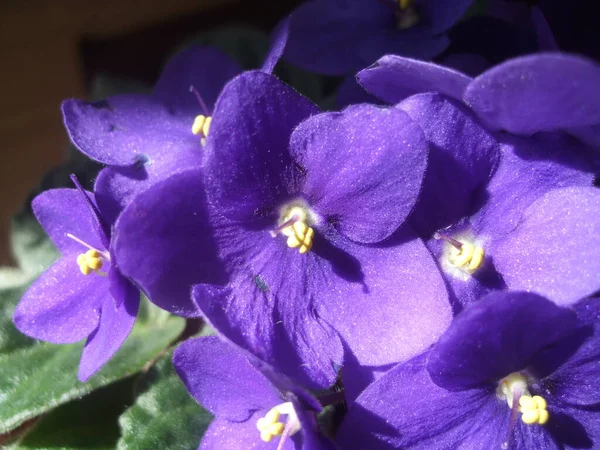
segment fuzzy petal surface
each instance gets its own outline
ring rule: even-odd
[[[46,270],[29,288],[25,293],[15,311],[13,319],[16,326],[21,332],[36,339],[58,344],[73,343],[84,339],[97,327],[100,316],[100,308],[108,300],[113,301],[109,293],[108,279],[92,273],[87,276],[81,274],[74,257],[63,257]]]
[[[139,291],[131,284],[126,296],[117,308],[114,298],[107,298],[102,306],[98,328],[89,336],[83,351],[79,368],[78,379],[84,383],[107,363],[123,344],[133,328],[138,312],[140,301]]]
[[[241,74],[226,86],[217,102],[205,151],[204,171],[206,188],[209,199],[218,206],[219,213],[229,218],[241,219],[251,217],[266,207],[274,207],[285,198],[297,192],[300,173],[294,165],[288,150],[289,139],[293,129],[304,119],[317,112],[317,107],[292,89],[271,75],[256,71]]]
[[[477,191],[485,187],[499,161],[499,150],[497,142],[479,123],[472,113],[463,105],[439,94],[427,93],[412,96],[400,103],[397,107],[407,112],[412,119],[423,129],[430,148],[428,165],[419,199],[410,219],[411,223],[421,236],[427,236],[438,230],[458,221],[462,217],[471,213],[474,206]]]
[[[497,382],[508,374],[527,368],[536,354],[545,348],[559,341],[575,331],[577,327],[577,321],[575,313],[569,309],[558,307],[548,300],[535,294],[523,292],[503,292],[498,291],[489,294],[459,314],[429,354],[427,368],[432,379],[438,386],[454,391],[459,391]]]
[[[65,234],[69,233],[93,247],[99,250],[103,250],[104,246],[98,232],[97,225],[85,200],[77,189],[52,189],[43,192],[34,198],[32,208],[37,219],[61,253],[75,257],[81,253],[85,253],[88,249],[81,244],[70,238]],[[77,268],[73,259],[74,268]]]
[[[261,70],[268,74],[272,74],[285,49],[288,40],[291,17],[287,16],[278,24],[272,33],[269,52],[266,56]]]
[[[471,218],[475,231],[495,237],[499,237],[513,230],[519,222],[524,211],[537,199],[551,190],[569,186],[591,186],[594,181],[594,169],[589,151],[576,140],[562,133],[540,133],[530,138],[502,135],[500,143],[500,162],[483,196],[481,209]]]
[[[203,436],[198,450],[224,450],[228,449],[261,450],[272,450],[276,449],[277,442],[275,437],[272,442],[268,443],[262,441],[256,424],[257,420],[264,415],[267,411],[259,411],[245,421],[241,422],[233,422],[219,418],[215,418]],[[282,450],[300,450],[301,447],[295,445],[295,444],[290,438],[284,445]]]
[[[211,47],[193,46],[177,54],[168,62],[154,88],[153,97],[169,106],[175,114],[183,116],[189,123],[190,128],[194,119],[198,114],[210,115],[219,94],[226,83],[242,71],[238,64],[231,58],[215,48]],[[191,85],[197,90],[209,111],[204,111],[196,96],[190,90]]]
[[[260,371],[253,366],[239,349],[215,336],[208,336],[185,341],[174,352],[173,363],[178,374],[181,378],[192,396],[202,405],[218,417],[237,422],[248,420],[254,411],[267,410],[283,401],[280,394]],[[255,429],[256,438],[259,434]]]
[[[202,173],[198,170],[188,170],[157,183],[134,199],[123,212],[118,221],[113,242],[113,249],[121,272],[133,280],[148,296],[153,303],[175,314],[185,316],[197,316],[199,311],[191,299],[192,285],[199,283],[221,283],[225,281],[222,265],[217,258],[213,233],[207,214]]]
[[[600,189],[593,187],[571,187],[550,191],[533,203],[524,213],[517,227],[494,245],[492,249],[496,266],[510,289],[534,292],[545,296],[559,305],[570,305],[600,289],[600,232]]]
[[[97,102],[87,102],[79,100],[67,100],[61,105],[66,128],[71,140],[79,150],[91,158],[105,164],[117,166],[130,166],[136,164],[142,155],[147,155],[152,159],[157,159],[158,154],[179,152],[186,148],[200,148],[199,138],[191,133],[193,118],[183,118],[176,116],[168,106],[151,96],[138,94],[116,95]]]
[[[324,113],[311,117],[296,128],[291,138],[290,147],[296,161],[306,173],[302,190],[304,197],[317,212],[335,223],[336,229],[343,235],[354,241],[362,243],[374,243],[384,240],[400,227],[412,210],[421,189],[421,184],[426,169],[429,150],[421,128],[403,111],[364,104],[351,106],[340,113]]]
[[[513,59],[494,67],[473,80],[464,92],[464,100],[484,122],[497,129],[505,130],[515,134],[530,135],[539,131],[548,131],[596,124],[600,123],[600,92],[597,88],[600,77],[600,66],[593,61],[577,56],[554,53],[543,53]]]
[[[371,94],[390,104],[396,104],[410,96],[415,94],[434,91],[455,99],[461,99],[464,90],[472,79],[465,75],[452,69],[431,63],[394,55],[385,55],[370,67],[360,71],[357,76],[358,82]]]

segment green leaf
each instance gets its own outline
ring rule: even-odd
[[[29,212],[25,212],[13,217],[11,224],[11,249],[19,267],[25,272],[34,276],[39,274],[47,268],[58,259],[59,254],[54,245],[37,221],[33,214]]]
[[[24,422],[71,400],[85,395],[98,388],[139,372],[153,359],[157,358],[183,331],[186,322],[182,319],[175,316],[157,323],[139,321],[124,345],[104,368],[87,383],[82,383],[77,380],[77,369],[84,342],[70,345],[56,345],[41,343],[0,356],[0,434],[13,429]]]
[[[151,448],[157,448],[173,450],[197,449],[202,436],[206,430],[212,419],[212,415],[197,404],[187,391],[183,383],[174,370],[172,363],[172,352],[160,359],[140,382],[141,388],[146,391],[137,398],[135,404],[122,415],[119,420],[122,431],[122,436],[116,449],[127,450],[143,450]]]
[[[0,355],[30,346],[36,342],[24,335],[17,330],[12,321],[12,317],[16,306],[29,284],[27,283],[0,290]]]
[[[133,400],[133,379],[130,378],[99,389],[82,399],[76,400],[61,406],[44,416],[17,441],[10,446],[11,450],[55,449],[72,450],[107,450],[114,449],[120,436],[120,430],[118,424],[118,417]]]

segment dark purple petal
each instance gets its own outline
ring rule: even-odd
[[[226,83],[242,71],[238,64],[231,58],[213,47],[194,46],[178,53],[168,62],[154,88],[153,94],[156,99],[171,107],[171,111],[178,115],[185,116],[181,118],[189,123],[190,128],[195,117],[201,114],[210,115],[219,94]],[[200,95],[209,111],[205,111],[193,92],[189,91],[192,85]]]
[[[540,51],[559,51],[559,47],[556,41],[551,29],[542,12],[536,5],[531,8],[531,17],[536,33]]]
[[[323,277],[312,289],[318,296],[321,316],[337,330],[362,365],[381,366],[405,360],[427,349],[446,330],[452,319],[452,313],[444,282],[433,259],[420,239],[416,238],[410,230],[404,229],[401,234],[393,237],[385,246],[377,247],[364,246],[342,241],[336,243],[341,251],[346,252],[346,258],[353,258],[357,265],[355,270],[361,275],[352,282],[342,276],[335,276],[336,263],[349,265],[350,261],[331,259],[332,268],[326,266],[321,271]],[[324,269],[333,269],[334,273],[327,274]]]
[[[593,187],[571,187],[551,191],[541,197],[525,211],[517,227],[502,239],[494,243],[490,251],[493,255],[496,267],[503,277],[509,289],[531,291],[545,296],[559,305],[569,305],[600,290],[600,220],[600,189]]]
[[[85,200],[79,191],[75,189],[51,189],[36,196],[32,203],[32,207],[37,219],[48,234],[60,252],[66,255],[73,255],[85,253],[88,249],[80,243],[67,236],[68,233],[83,241],[89,245],[99,250],[103,250],[104,246],[100,238],[95,220],[91,213]],[[73,269],[78,269],[73,256]]]
[[[475,389],[458,392],[451,392],[437,386],[432,382],[424,366],[425,354],[395,367],[368,387],[348,410],[337,436],[337,441],[342,447],[360,450],[387,450],[392,448],[429,449],[499,449],[507,434],[509,409],[507,405],[496,398],[493,389]]]
[[[493,292],[460,313],[429,354],[427,368],[435,384],[453,391],[458,391],[497,382],[510,373],[526,369],[535,355],[545,348],[559,341],[575,331],[577,325],[575,313],[568,309],[559,307],[539,295],[522,292]]]
[[[223,450],[227,449],[260,450],[273,450],[277,448],[276,436],[272,442],[268,443],[262,441],[256,425],[257,420],[264,415],[266,411],[256,413],[245,422],[232,422],[219,418],[215,418],[203,436],[198,450]],[[290,439],[284,444],[282,450],[299,450]]]
[[[388,55],[379,59],[374,65],[359,72],[357,76],[359,82],[368,92],[389,104],[396,104],[408,97],[415,94],[433,91],[460,100],[464,90],[470,82],[471,78],[452,69],[431,63],[393,55]]]
[[[559,404],[554,411],[550,412],[551,418],[545,427],[567,450],[592,449],[596,448],[600,440],[600,423],[598,419],[600,412],[598,406],[587,408],[573,407],[563,404]]]
[[[485,187],[497,164],[499,157],[498,145],[495,139],[482,127],[474,116],[464,105],[438,94],[430,93],[412,96],[400,103],[397,107],[403,110],[423,129],[430,148],[427,170],[418,202],[410,220],[414,227],[422,236],[426,236],[457,221],[472,212],[476,191]]]
[[[184,148],[201,148],[198,137],[192,134],[193,117],[178,117],[165,104],[147,95],[130,95],[114,96],[97,102],[86,102],[78,100],[67,100],[63,102],[62,109],[66,128],[72,141],[79,150],[91,158],[106,164],[118,166],[132,166],[144,155],[156,160],[159,155],[169,152],[177,152]]]
[[[600,298],[593,298],[578,303],[575,308],[581,321],[589,326],[587,338],[572,356],[553,373],[544,380],[544,384],[551,387],[553,397],[570,404],[588,406],[600,403],[600,390],[596,381],[600,378]]]
[[[114,298],[107,298],[102,306],[98,328],[89,336],[83,351],[79,369],[78,377],[80,381],[85,382],[100,369],[117,352],[131,332],[138,312],[140,301],[140,292],[132,286],[126,293],[126,296],[117,308]]]
[[[296,447],[305,450],[336,450],[337,446],[320,432],[317,422],[317,415],[315,411],[306,409],[295,395],[289,395],[288,399],[292,404],[296,413],[301,426],[301,431],[292,437],[295,441]]]
[[[174,352],[173,363],[178,374],[181,378],[192,396],[204,407],[220,418],[238,422],[248,420],[255,411],[269,409],[277,404],[282,403],[281,395],[263,375],[248,361],[243,353],[232,345],[222,341],[217,336],[209,336],[185,341]]]
[[[502,135],[500,162],[487,188],[485,195],[485,205],[471,220],[476,231],[496,238],[511,231],[518,223],[524,210],[541,196],[550,190],[568,186],[591,186],[594,181],[594,172],[589,153],[578,141],[561,133],[540,133],[533,137],[527,138],[506,135]]]
[[[285,52],[286,60],[309,71],[331,75],[343,75],[357,70],[374,61],[365,61],[357,50],[363,43],[379,33],[389,30],[393,35],[396,19],[393,6],[377,1],[368,2],[348,0],[337,1],[325,0],[306,1],[292,12],[289,40]]]
[[[356,242],[367,243],[379,242],[390,236],[408,217],[419,195],[421,184],[427,165],[428,147],[421,128],[403,111],[364,104],[351,106],[340,113],[324,113],[311,117],[295,129],[290,142],[290,148],[297,162],[306,173],[302,191],[305,198],[318,214],[327,217],[341,234]]]
[[[290,16],[286,16],[276,27],[273,32],[271,38],[270,48],[262,67],[261,70],[267,74],[271,74],[282,55],[286,46],[288,38],[290,26]]]
[[[473,0],[424,0],[417,3],[419,13],[422,17],[423,22],[430,28],[433,34],[438,34],[448,29],[461,18],[473,2]]]
[[[473,80],[464,92],[464,101],[490,126],[517,134],[529,135],[539,131],[546,131],[598,124],[600,120],[600,91],[597,87],[600,76],[600,67],[594,62],[577,56],[547,53],[528,56],[510,60],[489,70]]]
[[[292,130],[304,119],[317,112],[316,106],[289,87],[270,75],[257,71],[244,73],[228,84],[217,101],[205,152],[206,157],[204,169],[206,188],[210,200],[216,203],[221,214],[229,218],[239,219],[250,218],[258,211],[275,206],[289,195],[297,192],[299,174],[288,152],[288,144]]]
[[[113,241],[113,249],[120,271],[135,282],[153,303],[177,315],[196,316],[200,313],[190,297],[192,285],[199,283],[220,283],[225,281],[222,265],[217,258],[212,228],[208,220],[202,175],[199,170],[187,170],[156,184],[135,198],[122,213],[116,226]]]
[[[108,299],[113,301],[108,291],[108,280],[93,273],[87,276],[83,275],[79,270],[75,256],[62,258],[45,271],[30,287],[25,293],[15,311],[13,319],[16,326],[22,333],[37,339],[58,344],[77,342],[85,338],[97,327],[99,320],[99,311],[102,304]]]

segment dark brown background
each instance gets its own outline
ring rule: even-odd
[[[86,97],[89,82],[97,72],[152,82],[156,77],[164,60],[185,37],[217,26],[235,23],[249,24],[268,30],[300,1],[226,0],[173,0],[151,1],[127,0],[0,0],[0,265],[11,264],[8,243],[9,218],[21,207],[31,189],[37,185],[43,174],[63,161],[66,156],[67,138],[63,128],[59,107],[62,100],[71,97]]]

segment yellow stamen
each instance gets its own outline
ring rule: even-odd
[[[288,221],[295,216],[297,219],[293,224],[282,229],[281,232],[283,235],[288,236],[287,243],[288,247],[293,248],[298,248],[298,251],[302,254],[307,253],[312,247],[314,235],[314,230],[306,224],[308,219],[307,214],[301,207],[293,207],[283,219],[282,224]]]
[[[212,118],[211,116],[198,115],[194,120],[192,127],[192,133],[195,135],[200,135],[201,139],[201,144],[205,146],[206,138],[208,135]]]
[[[406,10],[414,6],[414,0],[398,0],[398,2],[400,10]]]
[[[450,262],[455,266],[466,270],[470,272],[476,271],[482,264],[485,253],[482,247],[476,246],[469,243],[465,243],[461,242],[462,245],[460,249],[452,247],[449,257]]]
[[[90,249],[84,254],[78,255],[77,260],[80,270],[84,275],[88,275],[92,272],[96,272],[100,270],[103,266],[103,262],[100,256],[100,253],[96,250]]]
[[[281,436],[285,428],[285,425],[279,421],[280,417],[280,413],[277,409],[277,406],[268,411],[265,417],[258,418],[257,424],[257,428],[260,432],[261,439],[265,442],[270,442],[274,436]]]
[[[521,420],[526,424],[538,424],[542,425],[546,424],[549,419],[549,413],[547,410],[547,403],[545,399],[539,395],[531,396],[528,390],[527,380],[520,372],[515,372],[504,378],[500,383],[497,390],[497,395],[501,398],[507,401],[508,406],[512,409],[515,391],[521,392],[519,399],[519,406],[518,411],[522,413]]]

